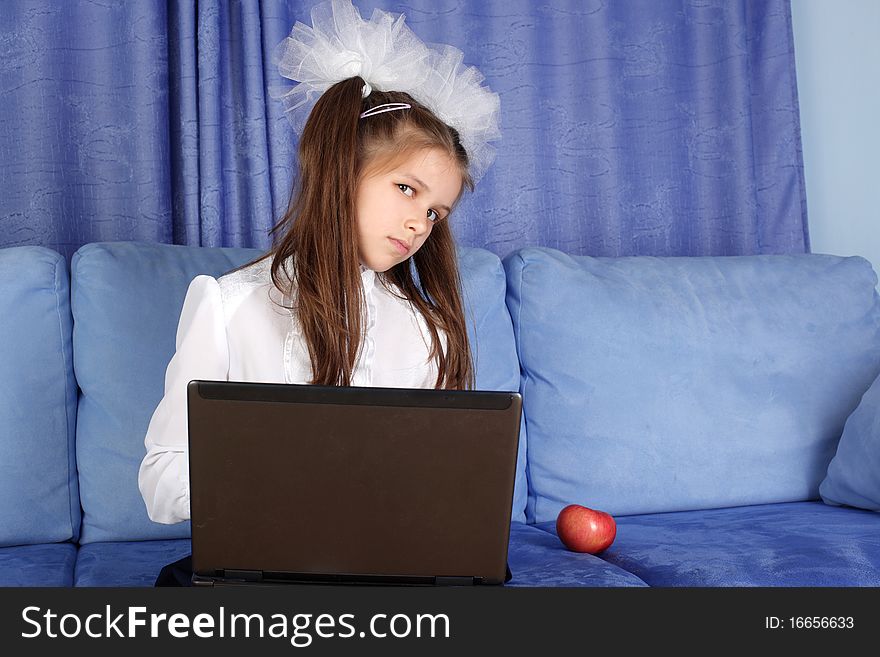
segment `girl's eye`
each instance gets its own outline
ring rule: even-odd
[[[414,190],[408,185],[402,183],[398,183],[397,185],[401,192],[411,198],[414,192]],[[437,212],[432,209],[428,210],[428,217],[431,222],[435,223],[440,220],[440,216]]]

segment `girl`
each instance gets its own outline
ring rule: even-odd
[[[307,118],[299,144],[299,173],[287,212],[273,230],[281,236],[267,255],[217,279],[200,275],[191,282],[181,312],[174,355],[166,371],[165,394],[152,416],[145,440],[147,452],[139,471],[139,486],[151,520],[172,524],[189,518],[186,400],[186,384],[195,379],[392,387],[474,388],[474,374],[463,311],[455,248],[448,220],[466,188],[473,190],[475,174],[487,167],[485,135],[497,136],[498,97],[479,85],[483,78],[473,69],[460,70],[460,55],[427,49],[399,20],[377,10],[370,21],[363,21],[347,1],[334,0],[313,10],[313,30],[298,23],[284,47],[280,68],[294,71],[303,84],[323,91]],[[340,79],[339,70],[350,70],[352,57],[360,57],[360,74]],[[462,114],[458,100],[473,100],[471,109]],[[345,58],[330,66],[327,58],[341,51]],[[392,90],[386,76],[391,75],[397,88]]]

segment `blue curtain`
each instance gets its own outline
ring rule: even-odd
[[[425,41],[454,44],[465,52],[467,62],[478,66],[502,99],[502,139],[495,164],[452,220],[460,243],[488,248],[501,256],[526,244],[551,246],[575,255],[702,255],[805,252],[809,246],[789,0],[549,0],[410,0],[406,2],[355,1],[365,18],[376,8],[407,14],[407,22]],[[83,0],[6,0],[0,6],[0,247],[39,243],[69,255],[84,243],[107,240],[145,240],[193,245],[269,247],[268,231],[287,206],[297,140],[267,89],[286,82],[276,72],[270,54],[297,20],[309,23],[310,1],[205,0],[95,3]]]

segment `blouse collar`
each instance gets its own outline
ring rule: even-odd
[[[361,279],[363,288],[365,294],[369,294],[372,290],[374,288],[376,276],[376,272],[368,268],[368,267],[361,263],[360,268]]]

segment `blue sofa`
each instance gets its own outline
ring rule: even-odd
[[[880,586],[880,382],[880,308],[874,271],[864,259],[818,255],[679,258],[576,258],[548,248],[525,248],[501,260],[484,249],[460,249],[464,293],[480,388],[521,390],[524,406],[509,548],[512,586]],[[79,248],[68,268],[62,256],[41,246],[0,249],[0,586],[151,586],[161,566],[189,553],[189,523],[164,527],[148,520],[136,483],[145,430],[163,391],[165,366],[173,353],[177,319],[189,281],[199,273],[218,275],[256,256],[255,250],[184,247],[143,243],[97,243]],[[619,528],[614,544],[598,556],[567,551],[555,535],[555,515],[569,502],[602,509],[615,516]]]

